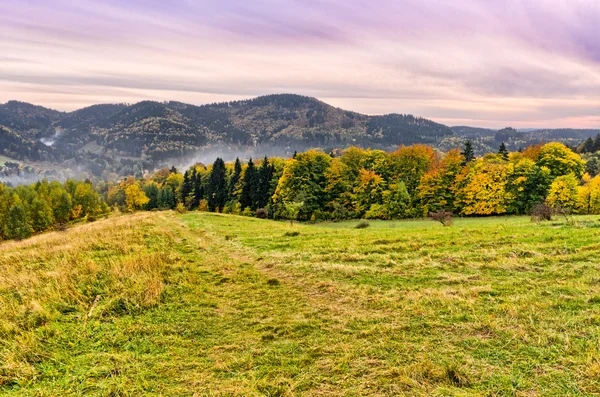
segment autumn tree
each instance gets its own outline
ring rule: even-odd
[[[508,205],[511,199],[505,188],[508,180],[507,175],[507,167],[506,163],[495,155],[490,155],[476,160],[469,166],[465,168],[457,178],[454,188],[456,194],[455,205],[463,215],[489,215],[506,213]]]
[[[585,163],[578,154],[575,153],[563,144],[556,142],[552,142],[547,144],[546,144],[541,148],[539,157],[537,164],[541,167],[547,167],[550,171],[551,175],[555,177],[572,174],[577,178],[581,178],[584,172]]]
[[[560,176],[555,179],[550,186],[547,201],[550,206],[554,208],[560,208],[568,210],[572,210],[576,207],[578,198],[578,179],[572,174],[569,174]]]
[[[127,211],[132,212],[142,209],[150,200],[139,186],[138,184],[129,185],[125,188],[126,202]]]
[[[275,207],[285,202],[296,201],[295,199],[302,191],[303,195],[303,205],[299,215],[300,219],[309,219],[315,211],[322,211],[327,201],[327,191],[326,193],[327,181],[326,172],[332,162],[332,158],[324,153],[316,150],[312,150],[307,152],[297,154],[296,159],[291,159],[287,161],[273,197]]]
[[[431,212],[446,211],[454,209],[454,199],[455,193],[453,189],[454,184],[463,167],[464,159],[458,148],[450,151],[443,157],[438,166],[421,177],[420,183],[417,189],[417,195],[420,201],[421,207],[421,215],[426,216]]]

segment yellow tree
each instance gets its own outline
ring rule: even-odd
[[[126,195],[125,201],[128,211],[132,212],[138,210],[140,210],[143,206],[149,202],[149,198],[145,194],[143,190],[136,184],[128,185],[125,189],[125,197]]]
[[[578,200],[578,179],[572,174],[557,177],[550,186],[547,201],[550,206],[556,208],[561,208],[571,210],[576,207]]]
[[[589,174],[585,174],[582,179],[583,185],[579,186],[577,191],[578,199],[577,208],[579,213],[588,214],[600,214],[600,176],[596,176],[592,179]]]
[[[359,175],[358,182],[354,189],[354,203],[357,214],[363,215],[373,204],[382,204],[383,200],[383,193],[386,189],[386,184],[383,178],[373,171],[368,171],[362,168]]]
[[[462,215],[487,215],[502,214],[507,212],[507,208],[512,199],[511,195],[505,189],[508,180],[507,173],[507,163],[496,155],[487,155],[482,158],[475,160],[469,167],[465,168],[457,178],[453,189],[456,195],[455,202],[455,206]]]
[[[448,152],[440,162],[439,166],[422,176],[417,191],[417,196],[421,203],[423,216],[430,212],[444,210],[452,210],[454,203],[454,195],[452,188],[457,177],[461,172],[464,159],[460,152],[460,149],[453,149]]]
[[[584,172],[585,163],[580,156],[561,143],[557,142],[551,142],[541,147],[537,164],[541,167],[547,167],[550,171],[552,176],[557,177],[572,174],[577,178],[581,178]]]

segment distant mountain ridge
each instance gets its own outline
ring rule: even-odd
[[[144,101],[133,104],[104,104],[94,105],[71,112],[62,112],[18,101],[11,101],[0,105],[0,125],[8,143],[0,147],[0,154],[21,160],[41,161],[59,161],[72,160],[76,153],[92,152],[106,161],[113,159],[141,159],[152,163],[180,157],[209,148],[254,148],[263,149],[276,148],[293,152],[315,147],[326,149],[347,147],[351,145],[392,150],[399,146],[420,143],[432,145],[442,150],[462,145],[465,139],[474,140],[476,149],[480,152],[496,150],[498,142],[506,142],[511,151],[538,141],[562,140],[570,144],[576,144],[589,136],[595,136],[600,130],[539,130],[527,132],[510,129],[497,130],[464,126],[449,127],[424,118],[404,114],[366,115],[334,107],[314,98],[292,94],[278,94],[258,97],[253,99],[196,106],[180,102],[162,102]]]
[[[435,144],[443,138],[455,134],[447,126],[422,118],[410,115],[394,114],[379,116],[370,116],[336,108],[314,98],[291,94],[276,94],[246,100],[197,106],[178,102],[159,102],[145,101],[130,105],[122,104],[95,105],[68,113],[60,112],[20,102],[13,101],[0,106],[0,123],[15,133],[32,138],[51,138],[52,145],[63,151],[76,151],[93,142],[107,152],[127,156],[163,159],[188,153],[210,145],[285,147],[302,150],[312,147],[341,147],[352,145],[386,148],[417,143]]]

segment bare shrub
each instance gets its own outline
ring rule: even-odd
[[[264,208],[260,208],[256,210],[256,217],[260,219],[267,219],[268,217],[268,213],[266,209]]]
[[[365,220],[361,220],[354,228],[358,229],[362,229],[367,228],[370,226],[369,222]]]
[[[532,221],[540,222],[541,221],[552,221],[553,208],[545,203],[541,202],[533,206],[531,211],[531,215]]]
[[[443,226],[451,226],[453,222],[453,213],[448,211],[439,211],[437,212],[431,212],[429,213],[429,217],[434,221],[440,222]]]

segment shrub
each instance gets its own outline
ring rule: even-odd
[[[369,222],[365,220],[362,220],[353,228],[358,229],[364,229],[369,227],[370,226]]]
[[[256,217],[262,219],[266,219],[268,218],[268,214],[266,209],[262,208],[260,208],[256,210]]]
[[[186,208],[184,204],[180,202],[180,203],[177,204],[175,209],[177,213],[182,214],[186,212]]]
[[[542,202],[535,205],[534,206],[531,211],[531,216],[532,220],[537,222],[542,221],[552,221],[553,208],[546,204]]]
[[[440,222],[443,226],[451,226],[453,222],[453,213],[448,211],[439,211],[437,212],[431,212],[429,213],[429,217],[434,221]]]

